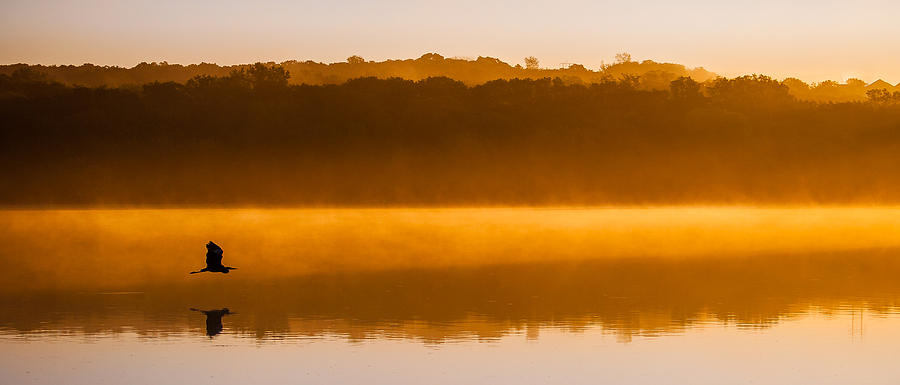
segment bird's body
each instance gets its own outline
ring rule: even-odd
[[[206,257],[206,267],[198,271],[190,272],[192,274],[203,272],[216,272],[227,273],[232,270],[237,268],[224,266],[222,263],[223,255],[223,249],[213,242],[211,240],[206,246],[207,250]]]

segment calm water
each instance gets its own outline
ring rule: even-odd
[[[900,374],[893,360],[900,352],[900,208],[718,208],[588,209],[304,210],[17,210],[0,212],[0,384],[192,383],[407,383],[411,384],[582,383],[898,383]],[[206,241],[214,240],[225,249],[225,263],[239,268],[229,274],[186,274],[203,266]]]

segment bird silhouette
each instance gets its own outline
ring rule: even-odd
[[[190,308],[191,311],[196,311],[201,312],[206,315],[206,333],[210,338],[222,332],[223,328],[223,324],[222,319],[225,315],[234,314],[227,308],[216,310],[202,310],[194,308]]]
[[[235,267],[227,267],[222,264],[223,254],[223,249],[213,242],[211,240],[206,246],[207,250],[206,257],[206,267],[198,271],[192,271],[190,274],[205,272],[216,272],[227,273],[231,270],[236,269]]]

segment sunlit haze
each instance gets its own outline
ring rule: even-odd
[[[793,76],[808,82],[830,79],[840,81],[855,77],[870,82],[880,78],[894,84],[900,81],[900,2],[885,0],[835,1],[824,0],[778,1],[771,0],[741,1],[692,0],[680,1],[471,1],[440,2],[403,0],[383,1],[264,1],[84,0],[5,0],[0,13],[0,63],[117,65],[130,67],[141,62],[239,64],[260,61],[311,60],[336,63],[356,54],[370,60],[414,58],[431,51],[450,57],[492,56],[516,65],[526,56],[536,56],[546,68],[554,68],[564,63],[580,63],[592,69],[613,61],[615,53],[627,51],[636,59],[680,63],[692,67],[703,67],[726,77],[759,72],[778,78]]]
[[[900,0],[579,1],[283,0],[0,0],[0,384],[73,385],[142,384],[499,384],[899,384],[900,375],[900,197]]]

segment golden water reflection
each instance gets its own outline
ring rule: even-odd
[[[431,344],[467,340],[491,341],[516,332],[535,340],[547,329],[577,332],[598,327],[627,343],[635,336],[665,336],[709,324],[723,324],[745,329],[766,328],[805,314],[847,314],[861,311],[876,316],[895,313],[900,289],[900,208],[709,208],[524,209],[296,209],[22,210],[0,211],[0,332],[7,337],[109,336],[132,331],[146,338],[189,335],[216,338],[219,332],[264,341],[335,336],[351,341],[394,338],[418,340]],[[239,268],[230,274],[186,274],[203,264],[204,243],[214,240],[225,248],[225,263]],[[228,308],[229,312],[213,322],[194,309],[212,311]]]
[[[714,259],[670,260],[649,259],[538,263],[441,269],[424,269],[319,275],[263,281],[203,281],[174,285],[147,286],[132,292],[44,292],[4,296],[0,308],[0,326],[6,334],[25,336],[110,335],[131,331],[152,338],[189,334],[204,336],[204,315],[188,310],[229,308],[232,313],[221,318],[226,333],[262,340],[339,336],[350,341],[377,338],[402,338],[437,343],[465,340],[493,341],[511,333],[523,333],[529,338],[538,339],[542,330],[550,328],[575,332],[599,326],[625,343],[635,336],[664,336],[707,324],[727,324],[742,328],[764,328],[813,312],[826,315],[862,311],[875,316],[896,313],[900,291],[900,265],[893,251],[863,252]]]

